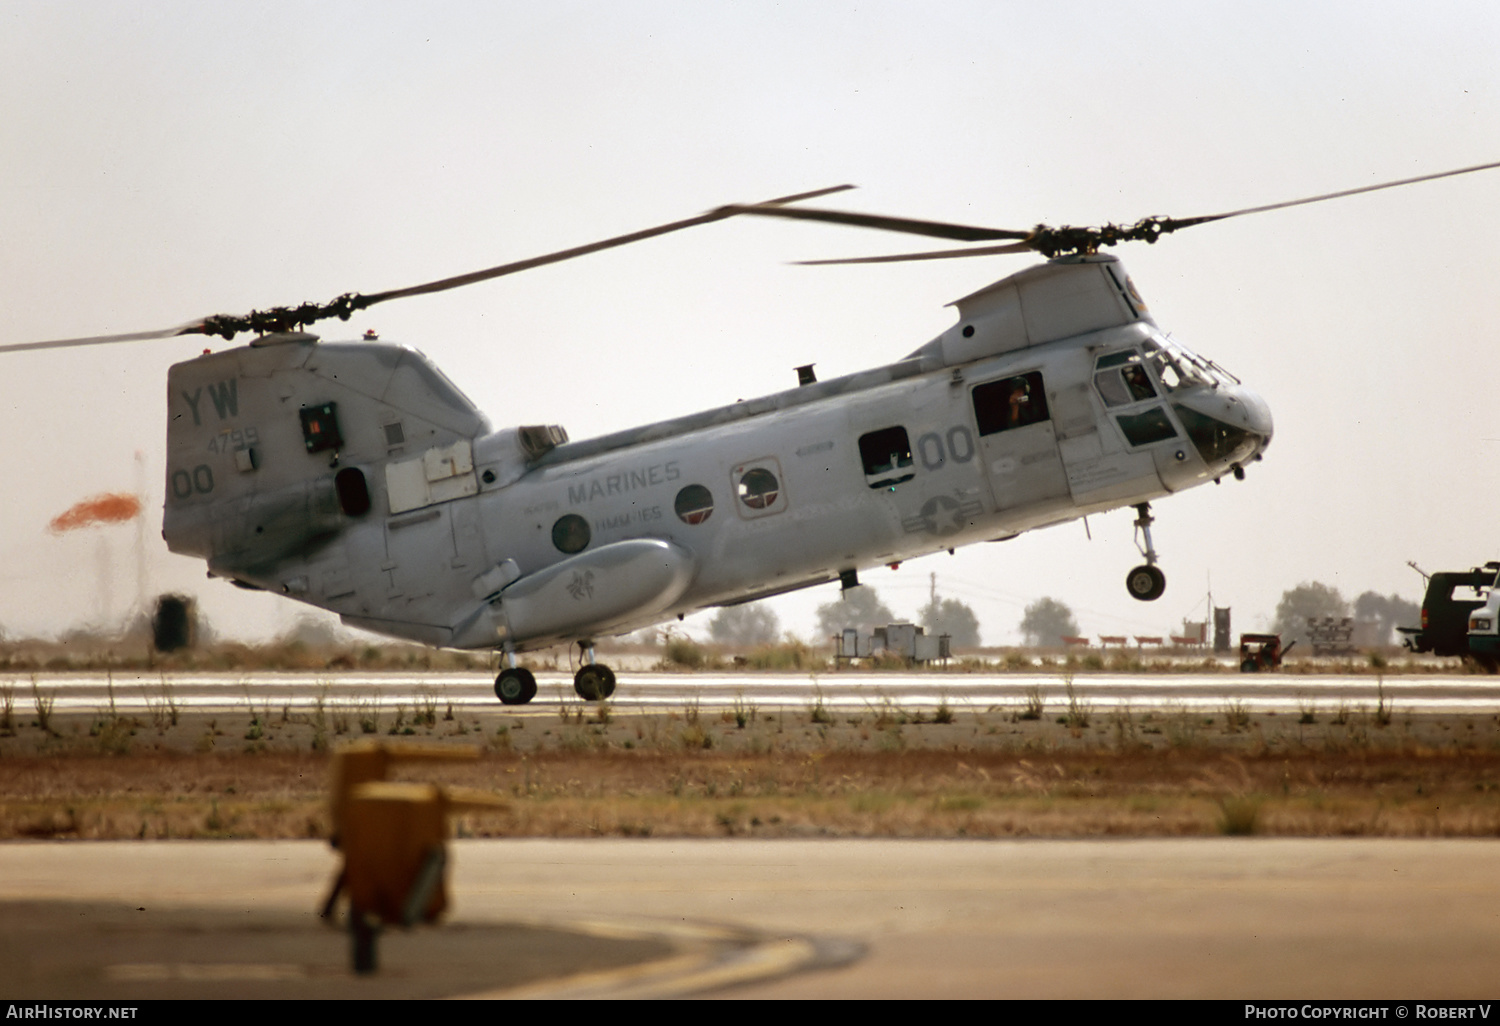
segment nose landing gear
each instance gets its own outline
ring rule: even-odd
[[[1129,595],[1140,601],[1153,601],[1161,597],[1165,590],[1166,583],[1164,573],[1156,566],[1157,556],[1152,542],[1150,528],[1155,519],[1151,516],[1149,503],[1141,503],[1135,507],[1139,515],[1134,524],[1138,535],[1137,546],[1146,560],[1145,564],[1132,569],[1127,576],[1126,584]]]

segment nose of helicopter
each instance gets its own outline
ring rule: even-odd
[[[1259,456],[1268,446],[1274,431],[1272,416],[1268,405],[1259,394],[1240,384],[1225,385],[1181,397],[1174,405],[1177,413],[1204,462],[1214,473],[1232,469],[1237,477],[1242,476],[1244,465]]]
[[[1257,454],[1267,448],[1274,432],[1273,418],[1268,403],[1257,393],[1241,384],[1230,391],[1230,397],[1243,417],[1243,429],[1258,438]]]

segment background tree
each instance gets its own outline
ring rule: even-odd
[[[709,623],[709,632],[713,642],[735,646],[750,646],[774,643],[780,635],[780,622],[773,610],[760,603],[749,604],[721,607]]]
[[[648,627],[628,635],[626,639],[629,644],[650,648],[655,648],[663,643],[662,630],[657,627]]]
[[[1403,599],[1396,595],[1382,596],[1373,591],[1366,591],[1354,601],[1354,615],[1357,620],[1378,623],[1375,642],[1379,645],[1390,645],[1394,643],[1395,628],[1399,626],[1419,626],[1421,605]]]
[[[1071,610],[1066,604],[1049,597],[1043,597],[1027,606],[1019,626],[1028,646],[1037,647],[1061,647],[1063,636],[1079,636],[1080,630]]]
[[[1329,617],[1342,618],[1350,615],[1349,605],[1337,588],[1318,582],[1304,582],[1292,589],[1285,591],[1276,609],[1273,632],[1282,635],[1283,649],[1293,641],[1306,642],[1308,636],[1306,628],[1309,619]]]
[[[194,598],[180,594],[162,594],[156,596],[147,608],[138,608],[132,611],[126,625],[125,636],[134,639],[149,639],[156,651],[170,651],[190,646],[207,647],[221,640]],[[0,641],[4,632],[0,631]]]
[[[920,622],[929,634],[935,635],[950,634],[952,648],[974,648],[980,645],[980,631],[977,616],[969,606],[956,599],[942,599],[935,597],[920,612]]]
[[[297,621],[277,637],[277,643],[284,645],[296,645],[315,650],[333,649],[349,643],[350,638],[341,631],[337,623],[327,616],[305,614],[298,617]]]
[[[889,608],[885,606],[872,587],[865,585],[843,591],[840,598],[832,602],[819,606],[816,613],[818,623],[817,627],[819,639],[829,638],[850,627],[867,633],[877,626],[883,626],[898,620]]]

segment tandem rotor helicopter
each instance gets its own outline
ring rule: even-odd
[[[1153,500],[1230,475],[1261,459],[1274,433],[1268,405],[1233,374],[1164,335],[1118,260],[1099,249],[1234,217],[1500,167],[1499,162],[1186,220],[1152,216],[1130,225],[1004,230],[797,206],[847,186],[733,206],[600,242],[404,289],[200,320],[166,330],[2,346],[0,352],[190,336],[256,334],[247,344],[177,363],[169,371],[164,537],[171,551],[205,559],[210,576],[331,610],[350,626],[437,647],[502,650],[506,658],[494,687],[503,704],[526,704],[538,688],[516,653],[574,642],[584,652],[574,689],[588,701],[611,696],[616,675],[595,659],[593,639],[636,630],[708,607],[744,603],[828,582],[857,587],[859,571],[1132,506],[1143,563],[1126,576],[1130,595],[1150,602],[1166,588],[1151,537]],[[957,323],[901,360],[824,382],[802,367],[797,388],[580,442],[556,424],[496,428],[421,352],[382,341],[324,343],[302,328],[394,299],[444,291],[735,216],[796,218],[990,245],[816,263],[858,263],[1035,253],[1047,259],[955,301]]]

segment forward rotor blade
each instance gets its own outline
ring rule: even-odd
[[[989,228],[923,220],[815,208],[791,207],[782,209],[764,204],[726,208],[738,213],[841,224],[961,241],[983,241],[1005,239],[1023,240],[1030,237],[1031,232]]]
[[[1161,224],[1164,232],[1243,215],[1299,206],[1355,195],[1471,173],[1500,167],[1500,161],[1462,168],[1329,193],[1316,196],[1247,208],[1228,212],[1185,219],[1162,219]]]
[[[357,297],[360,309],[392,299],[438,292],[471,284],[605,250],[691,227],[720,220],[746,212],[760,212],[774,210],[780,205],[848,190],[855,187],[847,184],[778,198],[752,205],[726,205],[698,216],[557,252],[411,287],[370,295]]]
[[[1040,225],[1028,232],[1011,231],[827,210],[796,208],[788,210],[741,208],[742,212],[769,216],[838,223],[967,241],[994,239],[1021,239],[1017,245],[863,258],[803,261],[811,265],[878,263],[988,255],[1033,251],[1052,259],[1065,255],[1095,253],[1102,247],[1133,241],[1153,243],[1161,236],[1188,227],[1244,215],[1305,205],[1500,167],[1499,161],[1303,198],[1191,218],[1148,217],[1132,224],[1106,224],[1098,227],[1050,226]]]
[[[889,263],[1021,253],[1034,251],[1035,247],[1030,242],[1021,242],[1004,245],[951,250],[904,254],[896,254],[870,257],[797,261],[798,265],[810,266],[829,265]]]
[[[0,353],[88,346],[168,338],[204,332],[204,320],[200,319],[175,328],[153,331],[14,344],[0,346]]]

